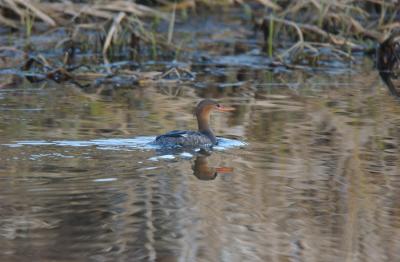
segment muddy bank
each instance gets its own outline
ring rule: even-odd
[[[0,5],[3,11],[0,42],[0,64],[3,86],[12,86],[14,79],[4,79],[4,75],[14,74],[14,78],[22,77],[34,82],[48,80],[59,82],[67,81],[81,87],[97,88],[103,83],[113,83],[117,86],[126,86],[152,82],[190,81],[194,79],[196,72],[191,68],[207,68],[210,74],[217,75],[220,68],[227,66],[264,69],[276,74],[293,70],[338,72],[351,69],[362,60],[362,56],[375,53],[376,46],[400,25],[396,22],[399,7],[393,2],[337,2],[318,3],[314,1],[291,2],[285,1],[250,1],[245,3],[235,2],[224,5],[217,0],[213,6],[201,1],[184,1],[177,4],[162,3],[133,3],[126,1],[110,3],[99,1],[92,3],[75,3],[71,2],[55,3],[42,1],[31,5],[20,1],[10,1]]]

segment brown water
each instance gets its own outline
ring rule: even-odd
[[[72,85],[59,85],[49,82],[34,84],[23,82],[15,88],[0,90],[0,261],[397,261],[400,256],[400,102],[390,95],[369,62],[365,61],[366,69],[358,68],[334,74],[293,72],[282,74],[251,68],[220,68],[218,73],[198,70],[197,81],[170,85],[151,85],[138,88],[113,90],[102,95],[85,93]],[[213,115],[213,127],[217,134],[230,139],[227,144],[208,154],[189,152],[161,152],[145,145],[151,136],[173,129],[196,129],[191,109],[203,97],[212,97],[237,109],[234,113]],[[230,142],[246,142],[246,146],[230,146]],[[226,167],[225,172],[215,175],[217,167]]]

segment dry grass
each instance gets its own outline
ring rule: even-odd
[[[162,18],[167,19],[167,15],[161,12],[143,5],[137,4],[130,1],[98,1],[94,4],[88,4],[74,3],[70,1],[64,1],[60,3],[51,3],[44,1],[11,0],[10,0],[0,1],[0,7],[3,11],[2,19],[5,19],[11,21],[9,18],[5,18],[4,13],[8,11],[11,12],[23,22],[29,15],[34,14],[36,18],[46,23],[50,26],[64,26],[78,18],[93,18],[101,20],[104,19],[112,19],[118,12],[124,12],[138,17],[155,16]],[[16,21],[12,22],[17,25]]]
[[[75,3],[71,1],[54,2],[40,1],[16,0],[2,0],[0,3],[0,25],[20,30],[25,30],[27,36],[30,36],[32,28],[50,30],[57,28],[63,27],[70,33],[68,38],[60,40],[57,46],[61,46],[64,42],[73,41],[85,30],[90,30],[98,32],[102,47],[101,49],[107,62],[107,54],[113,46],[123,45],[132,39],[132,35],[145,42],[152,44],[154,41],[158,43],[164,43],[164,37],[160,35],[155,35],[146,28],[142,21],[143,18],[152,18],[156,19],[169,20],[168,14],[158,10],[126,0],[110,1],[95,1],[95,3],[89,4]]]
[[[100,34],[101,48],[106,64],[108,53],[112,53],[115,48],[122,45],[130,45],[133,50],[139,40],[145,43],[155,52],[155,46],[161,46],[165,48],[174,49],[173,32],[177,11],[185,9],[195,10],[198,5],[207,5],[211,7],[218,5],[229,5],[242,6],[250,10],[257,26],[263,30],[268,47],[270,56],[279,61],[283,61],[288,58],[295,63],[297,57],[307,53],[318,54],[321,48],[331,48],[334,55],[340,58],[352,59],[352,51],[367,51],[372,49],[374,43],[383,41],[393,31],[400,29],[400,24],[398,20],[400,16],[400,4],[398,0],[338,0],[334,1],[326,0],[301,0],[297,1],[277,0],[188,0],[176,1],[158,0],[154,8],[125,0],[110,1],[100,0],[89,3],[75,3],[68,0],[57,2],[18,0],[0,0],[0,25],[16,29],[24,29],[29,36],[32,29],[44,24],[51,28],[63,27],[68,29],[71,33],[68,39],[61,39],[58,45],[74,39],[84,30],[96,30]],[[160,19],[169,21],[168,31],[165,36],[151,31],[144,18]]]
[[[350,0],[338,0],[334,1],[322,0],[318,1],[314,0],[303,0],[299,1],[274,1],[281,8],[268,11],[269,15],[258,17],[256,23],[264,32],[266,39],[270,30],[269,25],[271,20],[278,24],[274,30],[276,32],[274,37],[281,40],[276,42],[282,42],[282,39],[288,39],[295,43],[284,52],[276,55],[281,59],[286,56],[293,57],[306,51],[317,53],[320,47],[330,47],[338,56],[351,58],[351,51],[368,51],[373,48],[372,44],[378,42],[382,42],[392,31],[400,28],[400,24],[396,21],[400,18],[400,3],[397,1],[369,0],[364,1]]]

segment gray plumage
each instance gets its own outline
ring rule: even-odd
[[[164,146],[169,147],[209,147],[216,144],[217,140],[209,137],[205,134],[201,132],[197,131],[174,130],[162,135],[156,137],[155,144]]]

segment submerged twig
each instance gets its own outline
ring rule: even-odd
[[[298,41],[290,48],[286,51],[283,53],[289,53],[290,51],[288,50],[293,50],[298,48],[302,49],[304,45],[304,39],[303,34],[301,30],[297,24],[291,21],[279,18],[269,16],[264,19],[269,20],[271,20],[272,19],[277,22],[293,27],[296,31],[298,36]],[[282,57],[285,55],[283,54],[279,55],[278,56],[278,57]]]
[[[170,21],[168,30],[168,34],[167,43],[170,44],[171,44],[172,40],[173,33],[174,31],[175,20],[176,4],[175,2],[173,9]]]
[[[103,48],[103,55],[106,66],[109,62],[107,56],[107,51],[111,43],[111,41],[115,34],[116,34],[117,28],[126,15],[124,12],[120,12],[114,19],[113,23],[108,32]],[[106,70],[110,70],[108,66]]]
[[[124,12],[120,12],[114,19],[113,23],[108,32],[103,48],[103,55],[106,55],[107,50],[109,47],[112,39],[117,30],[118,25],[120,24],[122,20],[126,15]]]

